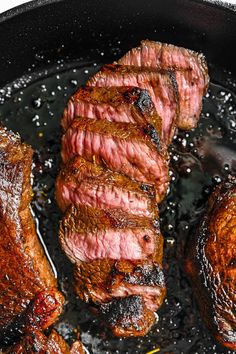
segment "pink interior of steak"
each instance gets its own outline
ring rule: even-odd
[[[87,180],[81,181],[78,185],[74,182],[68,183],[61,181],[60,187],[58,184],[60,191],[61,206],[63,203],[63,208],[65,211],[67,207],[72,204],[80,204],[87,205],[93,207],[98,207],[102,209],[111,208],[117,208],[135,215],[151,217],[153,213],[153,210],[151,210],[149,205],[150,201],[149,198],[142,193],[138,194],[137,192],[130,191],[124,188],[115,185],[107,184],[97,184],[96,179],[94,180]]]
[[[135,260],[144,259],[148,256],[154,253],[156,245],[156,236],[152,229],[146,229],[136,228],[134,229],[114,229],[96,230],[85,233],[72,231],[68,231],[63,240],[63,247],[66,253],[74,262],[79,261],[83,261],[87,262],[96,259],[110,258],[111,259],[124,259]]]
[[[71,127],[67,131],[62,140],[62,158],[64,162],[66,162],[73,157],[77,155],[81,156],[89,160],[91,160],[94,156],[104,161],[107,167],[114,171],[124,174],[140,182],[154,184],[157,192],[157,202],[161,199],[166,190],[169,178],[168,173],[168,168],[162,156],[143,142],[136,140],[122,139],[112,136],[79,129]]]

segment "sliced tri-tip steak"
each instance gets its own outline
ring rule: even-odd
[[[176,119],[178,115],[179,106],[178,101],[178,91],[175,78],[175,72],[170,71],[144,70],[141,68],[133,66],[113,64],[108,64],[101,68],[102,69],[87,82],[87,85],[94,86],[108,87],[113,86],[135,86],[148,91],[156,108],[157,113],[162,119],[162,139],[167,146],[171,141],[175,131],[176,124]]]
[[[209,199],[207,209],[193,238],[190,242],[186,263],[186,269],[191,279],[200,310],[207,326],[211,330],[217,341],[230,349],[235,353],[236,349],[236,246],[236,177],[229,177],[229,179],[217,186]]]
[[[15,338],[19,339],[26,329],[33,326],[43,328],[50,326],[62,311],[63,300],[63,296],[57,289],[57,283],[49,263],[43,249],[37,236],[35,227],[30,208],[30,202],[32,197],[31,176],[32,157],[33,153],[32,149],[27,145],[22,142],[19,136],[1,127],[0,128],[0,270],[0,342],[2,345],[10,343],[11,339]]]
[[[209,81],[208,70],[205,58],[203,55],[191,50],[169,44],[146,40],[144,40],[139,47],[132,49],[121,58],[117,63],[124,65],[132,65],[144,68],[152,68],[170,70],[175,70],[179,94],[180,111],[177,120],[177,127],[183,129],[191,129],[196,127],[202,108],[202,98],[208,87]]]
[[[88,160],[93,161],[95,160],[97,164],[102,164],[111,170],[125,175],[142,183],[150,184],[155,186],[156,196],[156,201],[160,202],[165,196],[169,181],[168,164],[166,160],[166,153],[159,149],[159,137],[155,130],[152,126],[140,127],[131,123],[127,123],[109,122],[105,120],[96,120],[88,118],[76,118],[63,136],[62,141],[62,157],[64,164],[76,155],[81,156]]]
[[[155,191],[153,187],[144,184],[138,183],[125,176],[109,170],[92,162],[86,160],[79,156],[76,157],[63,166],[57,178],[56,185],[56,199],[59,206],[63,212],[72,204],[80,204],[102,209],[115,209],[119,208],[125,212],[139,216],[144,216],[152,218],[158,215],[157,205],[155,199]]]
[[[100,310],[104,317],[104,319],[109,325],[112,331],[115,336],[129,337],[136,336],[143,336],[148,333],[155,321],[155,313],[147,308],[142,297],[135,295],[119,299],[115,299],[110,302],[100,305]]]
[[[104,210],[92,208],[85,206],[71,206],[67,211],[60,225],[59,232],[59,237],[63,248],[65,252],[70,259],[74,263],[82,261],[89,262],[93,260],[106,258],[116,260],[142,260],[151,257],[155,254],[157,248],[158,238],[161,237],[150,218],[138,217],[129,215],[118,210]]]
[[[70,99],[64,112],[61,124],[65,130],[69,127],[74,118],[79,116],[97,119],[104,119],[115,122],[124,122],[140,124],[141,125],[152,124],[159,134],[161,134],[162,120],[158,115],[148,92],[137,87],[96,87],[86,86],[79,89]]]
[[[84,302],[103,303],[108,302],[115,298],[121,298],[132,295],[138,295],[142,296],[148,309],[155,311],[161,306],[166,292],[164,277],[162,269],[162,248],[159,255],[160,256],[152,258],[161,258],[160,263],[154,260],[134,261],[125,260],[116,261],[109,259],[95,260],[88,263],[82,262],[77,264],[75,268],[75,286],[76,292]],[[159,249],[163,247],[162,237],[158,237],[158,243]]]

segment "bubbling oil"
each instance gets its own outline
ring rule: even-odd
[[[59,220],[61,216],[54,199],[54,183],[60,164],[60,140],[61,136],[60,121],[63,110],[70,96],[78,86],[85,84],[88,78],[98,70],[100,64],[92,62],[68,68],[59,63],[56,68],[48,72],[25,76],[0,90],[0,120],[7,128],[19,133],[24,140],[35,149],[33,170],[34,178],[34,197],[32,205],[39,224],[39,229],[58,274],[58,280],[61,288],[66,297],[65,311],[55,327],[69,343],[76,337],[76,332],[80,331],[82,340],[89,354],[144,354],[156,349],[160,353],[187,354],[209,354],[232,353],[214,342],[211,336],[205,328],[198,311],[189,282],[183,268],[183,263],[187,239],[191,237],[204,209],[206,201],[214,185],[236,172],[235,146],[236,142],[236,95],[222,85],[211,83],[203,102],[202,114],[197,128],[188,132],[178,132],[170,146],[171,164],[171,184],[169,193],[160,207],[162,232],[165,238],[165,251],[164,268],[166,275],[168,292],[166,300],[158,313],[156,324],[146,337],[140,338],[121,339],[112,337],[109,330],[101,324],[101,320],[90,312],[88,307],[77,298],[73,291],[72,266],[61,250],[57,238]]]

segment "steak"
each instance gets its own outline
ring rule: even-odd
[[[88,81],[87,85],[94,86],[110,87],[111,86],[134,86],[148,91],[155,106],[157,112],[162,119],[162,139],[167,146],[170,143],[174,134],[175,130],[179,107],[178,100],[178,91],[176,83],[174,71],[170,71],[144,70],[141,68],[133,66],[112,64],[106,65]]]
[[[186,261],[186,269],[192,281],[199,307],[206,324],[220,343],[232,350],[236,350],[236,314],[235,310],[236,296],[236,194],[236,178],[227,181],[218,186],[210,197],[207,210],[200,224],[197,232],[189,247],[189,254]]]
[[[19,136],[12,133],[1,127],[0,130],[0,236],[0,266],[1,270],[0,277],[0,342],[2,345],[10,343],[11,339],[17,338],[28,329],[32,327],[46,328],[51,325],[62,311],[63,298],[61,294],[57,289],[57,284],[48,261],[44,253],[36,234],[35,227],[30,209],[30,204],[32,193],[30,178],[33,152],[31,148],[25,144],[21,142]]]
[[[64,250],[73,263],[82,261],[89,262],[93,260],[107,258],[117,260],[123,259],[134,260],[142,260],[151,257],[155,254],[158,242],[160,242],[161,236],[153,221],[148,218],[142,218],[134,216],[127,216],[127,214],[117,210],[117,211],[96,209],[81,205],[80,207],[71,206],[67,211],[60,225],[59,232],[59,237]]]
[[[48,337],[41,332],[36,330],[31,333],[25,335],[21,341],[4,352],[4,354],[27,354],[35,353],[46,354],[84,354],[84,351],[81,342],[77,341],[73,344],[71,350],[62,337],[61,337],[54,329]]]
[[[109,169],[127,176],[142,183],[154,185],[156,193],[156,199],[159,203],[163,198],[167,190],[169,179],[168,166],[166,160],[166,155],[159,148],[159,138],[152,126],[147,126],[146,128],[140,127],[134,124],[126,123],[109,122],[104,120],[96,120],[88,118],[79,118],[74,120],[69,129],[67,130],[62,139],[62,158],[65,163],[73,157],[77,155],[81,156],[86,159],[104,165]]]
[[[28,353],[29,354],[33,353],[48,354],[71,354],[68,346],[62,338],[58,334],[56,331],[52,331],[49,337],[48,337],[39,331],[35,331],[26,335],[25,335],[21,341],[7,350],[4,354],[24,354]]]
[[[112,331],[115,336],[129,337],[132,336],[144,336],[148,332],[155,321],[155,316],[153,312],[147,309],[141,296],[130,296],[120,299],[116,299],[108,303],[100,305],[100,310],[104,317],[104,320],[109,324]]]
[[[76,292],[84,302],[99,303],[106,303],[115,298],[122,298],[133,295],[138,295],[142,297],[147,308],[152,311],[156,311],[162,303],[166,292],[164,277],[162,269],[162,258],[158,264],[154,256],[152,260],[138,261],[123,261],[125,260],[116,261],[108,259],[97,260],[87,263],[82,262],[75,267],[75,286]],[[159,248],[163,248],[162,239],[159,243]]]
[[[62,125],[65,131],[70,125],[74,118],[79,116],[97,119],[105,119],[114,122],[121,122],[134,123],[143,126],[148,124],[148,123],[153,125],[159,134],[161,134],[162,119],[158,115],[149,94],[147,90],[143,90],[137,87],[94,87],[86,86],[79,89],[70,99],[64,112],[61,125]]]
[[[107,209],[114,209],[119,208],[125,212],[139,216],[153,217],[158,214],[155,199],[155,192],[153,188],[133,181],[129,178],[123,175],[108,170],[103,167],[88,161],[78,156],[62,167],[56,182],[56,195],[57,203],[63,212],[72,204],[78,205],[81,204],[96,208]]]
[[[208,88],[209,80],[207,64],[203,55],[187,49],[168,44],[146,40],[141,42],[140,47],[134,48],[124,55],[118,62],[119,64],[126,65],[132,65],[140,67],[143,69],[150,68],[160,70],[160,68],[166,70],[174,70],[176,74],[176,78],[179,94],[179,102],[180,108],[179,115],[177,119],[177,127],[183,129],[191,129],[196,127],[202,108],[202,98]],[[159,113],[158,108],[157,111]]]

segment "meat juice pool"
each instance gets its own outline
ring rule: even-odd
[[[40,232],[57,273],[59,284],[67,299],[64,313],[55,327],[69,343],[75,339],[77,331],[80,331],[82,340],[88,353],[93,354],[137,354],[144,354],[156,349],[159,353],[194,354],[233,353],[214,342],[209,333],[205,328],[197,309],[190,285],[183,268],[183,263],[187,241],[199,221],[212,187],[231,174],[235,174],[236,168],[235,146],[236,142],[236,95],[224,85],[211,83],[203,103],[203,111],[197,128],[188,132],[178,132],[169,148],[171,159],[171,168],[170,172],[171,182],[168,195],[160,206],[162,231],[165,238],[165,251],[164,268],[166,276],[168,293],[165,301],[157,315],[157,322],[148,335],[143,338],[120,339],[112,337],[99,318],[90,311],[88,306],[79,300],[73,293],[72,266],[61,250],[57,238],[59,220],[61,216],[54,199],[54,183],[60,164],[60,139],[61,135],[60,120],[64,108],[70,96],[78,86],[85,84],[88,78],[98,70],[99,66],[93,62],[79,66],[66,68],[63,62],[52,70],[26,76],[17,80],[0,90],[0,120],[7,128],[19,133],[24,140],[35,149],[33,170],[34,180],[34,194],[32,206],[38,222]]]

